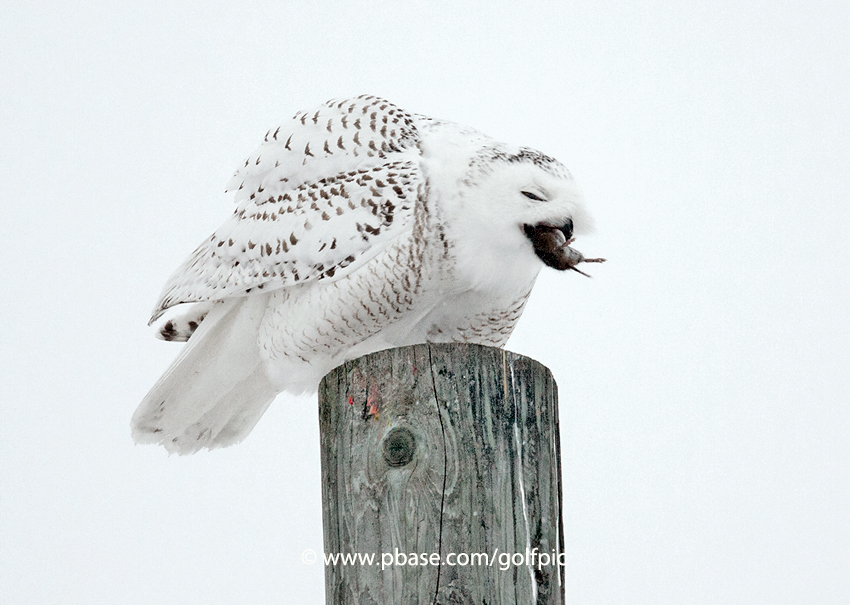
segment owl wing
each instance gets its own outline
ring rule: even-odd
[[[410,115],[382,99],[366,96],[344,101],[330,101],[316,111],[300,112],[288,123],[267,134],[262,145],[234,175],[229,188],[236,191],[237,207],[233,215],[181,265],[168,281],[153,312],[151,324],[169,308],[182,303],[222,300],[258,289],[273,289],[321,279],[339,279],[355,270],[402,235],[412,230],[415,203],[423,180],[419,162],[419,134]]]

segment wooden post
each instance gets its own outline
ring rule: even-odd
[[[343,364],[324,377],[319,389],[325,555],[348,555],[326,566],[326,601],[328,605],[357,604],[560,604],[564,603],[563,530],[561,511],[560,453],[556,386],[549,369],[530,359],[497,348],[459,344],[420,345],[381,351]]]

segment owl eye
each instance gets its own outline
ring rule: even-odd
[[[547,201],[534,193],[527,191],[522,191],[521,193],[528,198],[532,200],[542,202]]]

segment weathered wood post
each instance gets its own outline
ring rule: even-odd
[[[563,531],[561,511],[560,455],[556,385],[549,370],[535,361],[500,349],[471,344],[418,345],[383,351],[348,362],[325,376],[319,389],[323,493],[324,555],[342,555],[326,567],[326,601],[328,605],[357,604],[560,604],[564,602]]]

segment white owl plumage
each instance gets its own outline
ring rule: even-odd
[[[535,150],[501,144],[470,128],[409,113],[380,98],[365,95],[353,99],[330,101],[268,132],[260,148],[238,170],[227,188],[235,191],[237,208],[227,221],[187,259],[169,279],[151,317],[162,339],[189,342],[132,416],[133,438],[138,442],[163,444],[170,452],[187,453],[236,443],[248,434],[278,393],[314,391],[323,375],[346,360],[386,348],[426,342],[468,342],[503,347],[514,327],[544,263],[563,270],[587,260],[569,246],[573,232],[587,231],[591,224],[571,175],[559,162]]]

